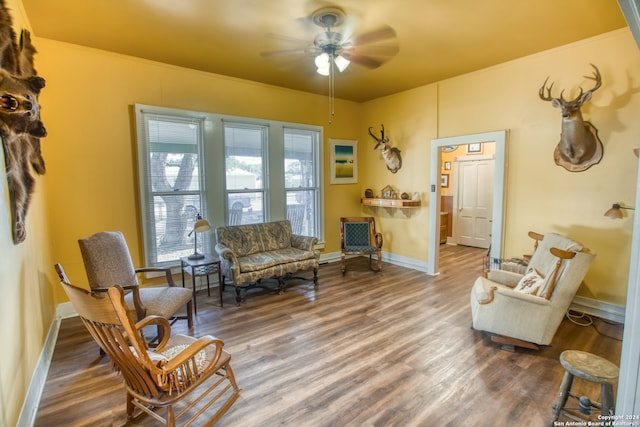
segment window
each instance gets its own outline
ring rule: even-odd
[[[265,147],[267,139],[267,127],[263,126],[223,122],[224,129],[225,173],[227,209],[227,224],[232,225],[258,223],[265,222],[265,176],[264,172],[266,162]]]
[[[286,199],[286,217],[291,221],[293,234],[310,235],[319,235],[316,221],[318,206],[320,206],[320,192],[318,171],[319,143],[319,132],[289,128],[284,128],[284,168]]]
[[[180,257],[194,253],[194,237],[191,233],[198,212],[215,227],[226,224],[248,224],[288,218],[295,234],[313,235],[323,241],[322,174],[322,129],[319,127],[146,106],[136,104],[136,113],[141,213],[146,265],[176,265]],[[211,232],[198,235],[198,250],[205,253],[213,251],[215,233]]]
[[[142,135],[139,146],[139,163],[142,206],[146,261],[151,265],[160,265],[174,261],[193,252],[194,246],[194,236],[190,234],[198,213],[204,214],[202,203],[203,197],[203,186],[200,178],[202,137],[202,119],[166,116],[143,112],[139,131]]]

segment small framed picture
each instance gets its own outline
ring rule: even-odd
[[[353,140],[349,140],[329,139],[330,151],[330,184],[352,184],[358,182],[357,153],[357,141]]]
[[[441,177],[441,187],[446,188],[450,187],[449,186],[449,174],[442,174]]]
[[[482,151],[482,143],[470,143],[472,144],[467,144],[467,153],[481,153]]]
[[[451,162],[449,161],[445,161],[444,164],[444,170],[451,170]]]

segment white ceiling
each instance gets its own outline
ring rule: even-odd
[[[366,101],[480,69],[624,27],[626,23],[616,0],[338,0],[331,2],[320,0],[22,0],[35,36],[106,50],[199,70],[247,79],[309,92],[327,94],[328,78],[316,75],[312,57],[303,54],[264,58],[261,53],[284,49],[311,47],[313,38],[322,29],[311,24],[308,19],[315,10],[325,6],[337,6],[346,12],[355,35],[388,25],[396,29],[397,39],[380,41],[378,45],[397,44],[400,52],[380,67],[371,69],[355,64],[335,78],[336,97],[357,101]]]

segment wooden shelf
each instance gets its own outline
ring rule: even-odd
[[[419,200],[388,199],[380,198],[361,198],[361,204],[366,206],[379,207],[409,208],[417,208],[421,206],[421,201]]]

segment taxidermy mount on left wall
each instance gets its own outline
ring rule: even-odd
[[[11,209],[12,232],[14,244],[22,243],[26,237],[25,218],[35,185],[35,181],[31,170],[40,175],[45,173],[45,165],[40,146],[40,138],[45,137],[47,133],[39,114],[38,94],[45,85],[45,80],[38,76],[33,66],[33,56],[36,51],[31,42],[30,33],[26,30],[22,30],[19,42],[17,42],[10,15],[4,0],[0,0],[0,137],[2,141]]]

